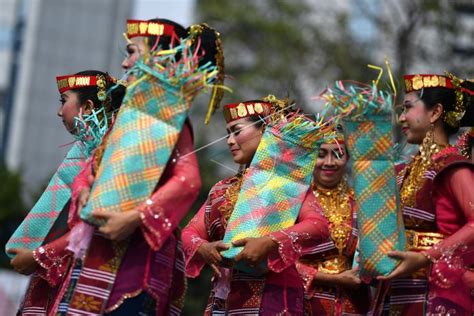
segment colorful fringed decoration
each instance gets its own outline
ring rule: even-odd
[[[396,173],[395,169],[391,118],[392,106],[392,95],[382,90],[378,90],[375,84],[371,86],[364,86],[351,83],[345,88],[342,82],[337,82],[334,88],[327,91],[324,96],[329,104],[345,114],[344,118],[346,145],[352,161],[355,198],[358,214],[360,264],[359,269],[361,279],[367,280],[379,275],[387,275],[398,265],[398,260],[390,257],[386,254],[393,250],[403,251],[405,247],[405,235],[402,215],[399,209],[399,196],[396,184]]]
[[[227,225],[224,242],[229,245],[234,241],[247,237],[261,237],[294,225],[299,213],[303,199],[308,191],[319,147],[329,128],[321,122],[314,122],[302,116],[297,116],[288,121],[276,122],[267,126],[250,166],[244,174],[243,181],[236,204]],[[241,251],[242,247],[232,247],[221,254],[226,258],[231,260]],[[239,263],[235,268],[250,272],[252,268]]]
[[[145,201],[153,192],[166,166],[178,139],[193,98],[206,87],[210,87],[217,73],[211,63],[198,67],[198,56],[193,53],[190,46],[191,42],[185,39],[179,45],[168,51],[152,52],[137,61],[130,74],[136,79],[129,86],[113,128],[108,137],[101,164],[97,172],[88,203],[81,211],[80,217],[91,224],[100,225],[102,222],[91,215],[92,211],[96,210],[120,212],[132,210]],[[175,55],[180,54],[182,58],[176,62]]]
[[[84,145],[80,142],[75,142],[51,179],[42,195],[6,244],[6,250],[13,248],[26,248],[32,250],[36,249],[43,244],[45,238],[53,226],[59,214],[67,204],[71,196],[71,189],[72,181],[82,168],[82,164],[86,158],[83,153],[84,149]]]
[[[87,156],[90,156],[95,149],[100,145],[104,136],[107,132],[109,128],[109,122],[113,120],[113,116],[115,112],[108,114],[103,106],[98,109],[92,109],[90,114],[84,114],[81,112],[78,117],[74,118],[76,133],[77,134],[73,135],[75,139],[82,141],[84,147],[84,151]]]

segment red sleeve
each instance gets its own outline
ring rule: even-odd
[[[329,238],[329,233],[327,220],[322,213],[311,190],[308,190],[300,211],[297,221],[295,225],[286,229],[269,234],[273,240],[278,243],[278,249],[270,254],[268,260],[268,265],[269,269],[275,272],[280,272],[296,262],[303,252],[305,248],[313,247],[317,244]]]
[[[309,292],[311,288],[311,285],[318,272],[319,271],[315,268],[309,265],[299,262],[296,263],[296,268],[303,281],[304,289],[305,287],[305,292]]]
[[[426,252],[434,259],[440,258],[444,252],[457,248],[465,253],[472,253],[467,259],[473,259],[474,243],[474,168],[465,165],[460,167],[451,168],[444,173],[442,178],[437,181],[434,186],[433,195],[436,207],[436,213],[441,214],[446,211],[445,208],[450,211],[457,210],[459,221],[462,226],[455,231],[450,232],[448,224],[439,223],[441,232],[448,231],[448,236],[440,243]],[[474,264],[474,260],[470,260],[466,263]],[[447,208],[445,203],[449,203],[450,207]]]
[[[151,197],[138,207],[138,211],[141,212],[141,229],[148,243],[153,250],[159,250],[168,237],[177,227],[197,197],[201,184],[199,169],[196,156],[193,152],[193,142],[190,127],[185,124],[175,149],[170,159],[170,171],[171,175],[165,183],[161,184]]]
[[[182,239],[185,256],[186,275],[189,277],[197,277],[204,266],[205,262],[196,252],[202,243],[209,241],[209,239],[205,225],[205,214],[206,208],[210,204],[208,199],[204,205],[200,209],[193,218],[182,231]]]
[[[69,232],[59,238],[49,243],[38,248],[33,251],[33,257],[39,266],[36,271],[39,276],[45,280],[52,286],[56,286],[62,279],[67,271],[72,255],[66,248],[68,243]]]

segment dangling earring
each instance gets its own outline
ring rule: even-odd
[[[426,134],[425,138],[424,138],[422,143],[420,146],[420,154],[424,165],[427,166],[431,164],[431,160],[432,156],[440,151],[440,150],[439,146],[435,143],[434,136],[434,124],[431,123],[430,128],[430,129]]]

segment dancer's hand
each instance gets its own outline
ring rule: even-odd
[[[87,204],[89,197],[91,188],[94,182],[95,178],[93,175],[89,175],[87,180],[89,185],[90,186],[82,188],[78,198],[76,207],[77,209],[77,213],[80,213],[83,207]]]
[[[89,197],[90,191],[90,187],[86,187],[81,190],[81,191],[78,198],[76,207],[77,209],[77,213],[79,214],[84,206],[87,204]]]
[[[21,274],[28,275],[32,274],[36,269],[38,265],[33,256],[33,251],[25,248],[11,248],[13,249],[8,249],[8,253],[16,255],[13,259],[11,259],[10,263],[14,268],[14,270]]]
[[[264,237],[252,238],[244,238],[231,243],[235,246],[244,246],[243,250],[236,256],[234,260],[238,262],[242,260],[251,267],[257,267],[260,262],[267,259],[269,253],[279,245],[268,236],[262,236]]]
[[[392,251],[387,254],[391,257],[396,258],[401,260],[398,266],[387,276],[378,276],[376,280],[384,281],[402,277],[408,276],[422,268],[428,265],[430,262],[428,258],[422,254],[417,252],[409,251],[402,252],[398,251]]]
[[[106,221],[98,230],[105,235],[108,239],[117,241],[125,239],[131,235],[140,224],[140,213],[135,210],[125,212],[121,212],[99,211],[97,210],[92,212],[93,216]]]
[[[220,278],[221,274],[218,267],[220,262],[222,261],[222,257],[220,253],[221,251],[229,249],[229,246],[228,246],[220,240],[219,241],[209,242],[206,241],[201,244],[198,249],[197,252],[203,259],[214,271]]]
[[[470,271],[466,271],[463,275],[462,278],[463,282],[471,289],[471,293],[474,289],[474,272]]]
[[[344,288],[352,290],[356,290],[360,287],[361,283],[361,281],[357,273],[358,269],[354,267],[354,269],[344,271],[334,276],[337,278],[337,284]]]

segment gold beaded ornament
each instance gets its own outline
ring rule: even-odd
[[[224,93],[224,89],[223,85],[225,76],[225,73],[223,47],[221,39],[220,33],[215,30],[205,23],[191,25],[189,29],[189,34],[191,38],[193,45],[198,39],[202,33],[206,29],[211,30],[216,36],[215,42],[216,48],[215,60],[218,73],[215,81],[213,85],[211,96],[208,106],[208,110],[205,117],[205,124],[209,123],[211,117],[218,107],[219,104],[223,97]]]

